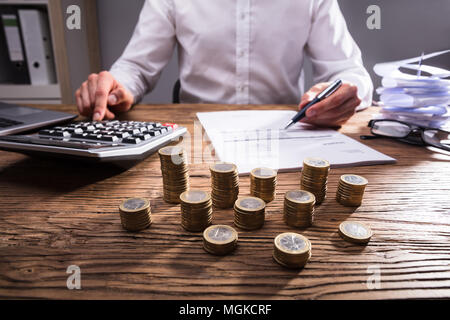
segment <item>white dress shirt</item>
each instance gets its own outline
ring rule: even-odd
[[[265,104],[297,104],[301,99],[304,89],[303,64],[305,55],[309,56],[313,64],[314,82],[332,81],[338,78],[358,85],[358,95],[363,101],[362,106],[371,105],[373,86],[369,75],[363,65],[359,48],[348,31],[346,23],[336,0],[146,0],[133,35],[122,56],[115,62],[110,71],[135,97],[137,103],[144,94],[153,89],[163,69],[170,59],[177,44],[181,84],[180,101],[184,103]]]

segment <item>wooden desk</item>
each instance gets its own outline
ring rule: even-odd
[[[273,239],[278,233],[295,230],[283,224],[282,215],[283,196],[286,190],[299,187],[299,172],[279,174],[277,197],[267,208],[267,223],[261,230],[249,232],[239,231],[239,248],[231,255],[219,258],[203,252],[201,233],[188,233],[179,225],[179,206],[166,204],[162,199],[162,183],[158,156],[154,155],[127,171],[78,163],[32,158],[14,153],[0,152],[0,298],[53,298],[76,299],[120,298],[131,299],[238,299],[242,298],[273,299],[342,299],[433,298],[450,297],[450,156],[423,148],[405,145],[394,141],[381,139],[364,142],[370,146],[398,159],[398,164],[337,169],[331,170],[328,198],[317,210],[314,226],[300,232],[312,241],[312,259],[302,271],[287,270],[272,261]],[[196,111],[235,109],[240,107],[179,105],[175,106],[138,106],[122,119],[172,121],[187,126],[192,133]],[[124,198],[133,196],[147,197],[151,200],[154,223],[149,229],[138,233],[127,232],[122,229],[117,207]],[[341,206],[333,199],[339,176],[348,172],[363,175],[369,180],[363,205],[355,210]],[[373,228],[374,236],[366,247],[345,243],[336,233],[339,223],[347,219],[366,222]],[[375,109],[357,114],[341,131],[356,139],[369,131],[366,125]],[[191,186],[209,190],[209,172],[207,163],[191,166]],[[81,268],[81,290],[68,290],[66,268],[74,264]],[[232,225],[233,210],[215,210],[214,222]],[[369,289],[366,282],[378,269],[381,278],[380,289]],[[249,193],[249,178],[241,178],[241,195]],[[46,108],[75,112],[74,106],[47,106]],[[260,108],[267,109],[288,107],[265,106]]]

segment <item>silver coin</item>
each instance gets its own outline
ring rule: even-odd
[[[282,248],[288,251],[303,251],[306,246],[306,245],[305,241],[301,238],[292,234],[288,234],[283,236],[280,240],[280,244]]]
[[[144,207],[145,206],[147,202],[145,200],[136,198],[126,200],[123,204],[123,206],[125,209],[132,210],[137,210]]]
[[[229,171],[233,169],[235,169],[234,168],[233,164],[225,163],[219,163],[214,165],[214,169],[218,171]]]
[[[232,236],[233,234],[231,230],[227,228],[223,227],[218,227],[211,229],[208,233],[208,235],[211,239],[216,241],[220,241],[220,242],[229,240]]]
[[[305,159],[305,163],[312,166],[323,167],[328,166],[328,163],[325,161],[321,159],[313,158],[307,158],[309,159]]]
[[[160,148],[160,153],[164,154],[165,155],[170,155],[170,156],[182,154],[184,149],[178,146],[167,146],[169,147],[165,147],[161,149]]]
[[[346,233],[357,238],[364,238],[368,236],[369,236],[369,234],[368,230],[361,225],[359,224],[349,222],[344,225],[344,229]]]
[[[309,201],[311,200],[311,196],[308,192],[302,191],[289,191],[287,195],[288,197],[296,201],[302,202]]]
[[[262,205],[262,200],[258,200],[253,198],[245,198],[247,199],[243,199],[240,203],[240,206],[247,209],[257,209],[261,207]]]
[[[253,171],[254,175],[264,177],[270,177],[275,175],[276,173],[273,169],[267,168],[258,168]]]
[[[364,184],[367,182],[364,179],[358,176],[354,175],[347,175],[343,177],[344,181],[345,181],[349,183],[358,185],[360,184]]]
[[[186,200],[192,202],[196,202],[204,200],[207,198],[207,194],[203,191],[197,190],[199,191],[193,190],[191,191],[187,191],[185,194]]]

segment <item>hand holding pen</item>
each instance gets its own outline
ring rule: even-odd
[[[319,126],[341,126],[355,113],[356,108],[362,103],[357,94],[357,87],[350,83],[343,81],[337,90],[332,92],[332,94],[315,103],[307,109],[304,118],[299,121]],[[333,85],[329,83],[319,83],[311,88],[309,91],[304,94],[299,105],[299,110],[302,110],[320,94]]]

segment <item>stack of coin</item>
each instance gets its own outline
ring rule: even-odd
[[[159,154],[161,163],[161,168],[163,180],[163,197],[166,202],[171,203],[180,203],[180,194],[189,189],[189,176],[186,156],[183,148],[176,146],[168,146],[159,150]]]
[[[261,228],[264,224],[265,216],[265,203],[262,199],[254,197],[244,197],[237,200],[234,205],[234,224],[238,227],[242,229],[249,230],[253,230]]]
[[[305,237],[299,234],[295,233],[282,233],[275,238],[274,242],[274,246],[273,257],[276,262],[285,267],[292,268],[302,268],[308,262],[311,257],[311,244],[309,240]]]
[[[330,165],[328,161],[322,159],[316,158],[304,158],[302,173],[301,178],[301,189],[308,191],[314,194],[316,199],[316,204],[321,204],[326,197],[328,174],[330,169]]]
[[[250,192],[252,196],[257,197],[263,199],[267,203],[273,200],[275,196],[275,192],[277,180],[277,173],[274,169],[267,168],[261,167],[263,168],[257,168],[252,170],[250,174]]]
[[[238,197],[239,189],[239,178],[237,168],[235,164],[222,162],[220,163],[212,164],[210,167],[211,177],[212,195],[211,193],[213,204],[215,207],[224,209],[233,207],[233,205]]]
[[[341,175],[336,194],[336,200],[341,204],[345,206],[355,207],[361,205],[366,185],[368,184],[368,180],[363,177],[357,175],[349,174]]]
[[[235,229],[229,226],[225,225],[213,225],[204,230],[203,235],[203,245],[205,250],[210,253],[216,255],[225,255],[233,251],[236,247],[238,239],[238,235]]]
[[[339,233],[344,240],[355,243],[361,244],[365,244],[369,242],[373,234],[369,226],[359,222],[345,221],[340,224],[339,229]]]
[[[314,210],[315,200],[315,196],[311,193],[307,191],[301,190],[294,190],[286,192],[285,196],[284,205],[284,219],[287,225],[294,227],[307,227],[311,225],[313,221]]]
[[[123,201],[119,207],[121,222],[124,229],[131,231],[138,231],[149,227],[152,222],[151,218],[150,203],[148,200],[140,198],[131,198]]]
[[[188,231],[195,232],[202,231],[211,224],[212,218],[212,205],[211,198],[210,194],[201,190],[189,190],[184,192],[180,195],[181,205],[181,223],[182,227]]]

